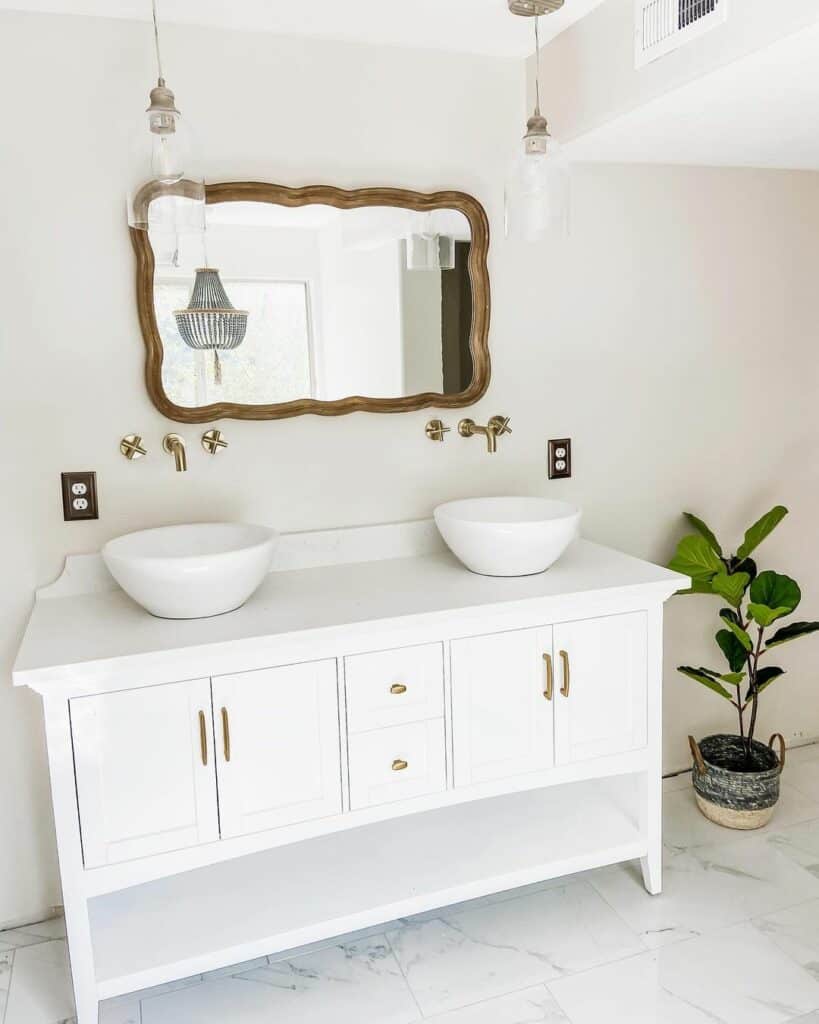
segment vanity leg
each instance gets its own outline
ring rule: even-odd
[[[83,887],[83,860],[76,794],[68,701],[63,697],[44,698],[44,713],[52,797],[72,981],[76,1008],[77,1024],[98,1024],[99,1006],[87,901]]]
[[[662,687],[663,675],[662,652],[663,628],[663,610],[661,605],[649,610],[647,625],[648,648],[647,653],[648,703],[647,712],[647,768],[640,780],[639,804],[641,811],[641,830],[647,841],[647,854],[641,860],[642,877],[646,890],[653,896],[662,892],[662,861],[663,853],[662,830]]]

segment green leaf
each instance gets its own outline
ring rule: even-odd
[[[719,613],[721,618],[732,621],[738,625],[742,626],[742,620],[738,612],[732,608],[722,608]]]
[[[753,604],[779,611],[777,617],[794,611],[801,601],[801,592],[797,583],[789,577],[771,571],[767,571],[758,575],[751,585],[750,590],[750,600]]]
[[[727,660],[730,668],[732,672],[738,672],[742,670],[746,661],[746,653],[745,649],[739,640],[732,631],[727,629],[718,631],[715,638]]]
[[[785,674],[784,670],[778,667],[770,666],[766,666],[758,670],[756,678],[756,689],[759,694],[765,689],[774,681],[781,676]]]
[[[788,513],[788,509],[783,506],[776,506],[755,523],[746,531],[744,541],[737,551],[738,557],[742,559],[747,558],[777,526]]]
[[[777,646],[797,638],[808,635],[819,630],[819,622],[795,622],[779,629],[766,643],[766,649]]]
[[[717,555],[721,557],[723,553],[720,545],[712,531],[702,520],[692,513],[684,512],[683,514],[689,522],[708,542],[711,548]]]
[[[734,558],[730,560],[730,572],[743,572],[748,574],[752,581],[756,578],[758,571],[756,563],[753,559],[749,558],[742,559]]]
[[[730,673],[724,674],[719,677],[722,681],[726,682],[732,685],[738,686],[744,681],[746,674],[745,672],[737,672],[735,673]]]
[[[697,681],[719,695],[728,700],[732,700],[730,693],[717,680],[706,674],[701,669],[697,669],[687,666],[680,666],[677,671]]]
[[[679,543],[674,557],[669,564],[669,568],[675,571],[699,581],[708,582],[718,573],[724,570],[723,563],[711,548],[708,542],[701,536],[689,535],[682,538]]]
[[[698,594],[713,594],[711,583],[705,581],[692,579],[692,584],[690,588],[680,590],[676,592],[677,595]]]
[[[753,620],[761,626],[766,627],[770,625],[777,619],[790,613],[790,609],[786,607],[770,608],[766,605],[750,602],[748,606],[748,611]]]
[[[746,652],[751,652],[753,644],[750,637],[746,631],[738,624],[733,620],[721,615],[721,617],[731,631],[736,637]]]
[[[735,573],[730,575],[724,572],[715,575],[711,581],[712,591],[727,600],[735,607],[740,606],[746,590],[752,578],[746,573]]]

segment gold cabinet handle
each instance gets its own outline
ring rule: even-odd
[[[221,709],[221,714],[223,737],[223,749],[225,762],[229,762],[231,758],[231,752],[230,733],[229,720],[227,708],[223,706]]]
[[[407,686],[401,683],[394,683],[390,688],[390,693],[392,694],[399,695],[405,693],[407,689]]]
[[[570,689],[570,669],[569,656],[567,652],[563,650],[559,652],[563,668],[563,684],[560,689],[560,693],[567,698],[569,697]]]
[[[201,709],[199,712],[199,722],[200,744],[201,758],[203,766],[207,766],[208,762],[208,754],[207,735],[205,713]]]
[[[401,759],[394,759],[391,766],[393,771],[400,771],[405,770],[408,766],[408,761]]]
[[[546,688],[543,693],[543,695],[547,701],[551,701],[553,697],[553,669],[552,658],[549,653],[544,653],[543,658],[546,668]]]

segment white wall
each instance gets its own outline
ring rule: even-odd
[[[520,133],[524,114],[522,65],[481,58],[384,50],[194,29],[166,32],[166,66],[182,109],[195,121],[212,177],[465,189],[486,204],[492,228],[493,376],[488,396],[468,413],[480,422],[495,412],[512,415],[514,432],[491,458],[479,440],[429,444],[422,428],[431,413],[222,423],[231,446],[226,456],[210,461],[197,445],[202,428],[173,425],[153,409],[142,386],[142,348],[133,297],[134,264],[123,216],[129,154],[112,142],[110,129],[142,108],[151,76],[149,27],[143,24],[0,14],[0,88],[27,98],[6,108],[0,175],[4,225],[0,237],[0,352],[3,574],[0,613],[0,923],[28,917],[59,901],[38,701],[32,693],[10,689],[7,673],[37,586],[57,576],[66,552],[92,551],[125,529],[208,516],[274,523],[285,531],[426,516],[436,502],[459,496],[514,491],[574,498],[586,507],[585,535],[656,560],[667,559],[687,505],[734,534],[756,513],[781,500],[793,506],[793,519],[765,549],[766,560],[803,582],[806,616],[819,615],[819,572],[812,533],[819,518],[814,293],[819,241],[819,178],[812,175],[600,166],[576,172],[574,234],[568,243],[532,249],[503,241],[501,199],[506,158]],[[684,734],[732,724],[717,700],[670,670],[680,660],[708,662],[703,604],[679,599],[668,610],[667,765],[685,764]],[[806,640],[783,655],[793,673],[771,694],[762,727],[819,734],[813,647]],[[58,473],[65,469],[97,469],[102,519],[94,524],[62,524]],[[545,439],[569,435],[574,438],[575,478],[552,486],[545,477]],[[178,476],[159,443],[170,428],[188,440],[190,472]],[[121,435],[141,432],[151,455],[131,465],[117,453]]]

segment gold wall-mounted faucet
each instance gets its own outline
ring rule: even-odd
[[[449,432],[452,428],[447,427],[441,419],[432,419],[426,424],[425,431],[426,435],[430,440],[438,442],[443,442],[445,438],[445,434]]]
[[[183,472],[187,470],[187,463],[184,439],[177,434],[171,433],[165,436],[162,443],[163,450],[168,453],[173,455],[175,462],[175,467],[177,472]]]
[[[488,453],[493,453],[497,452],[497,438],[506,434],[511,434],[512,430],[509,426],[510,418],[499,415],[490,418],[487,425],[479,425],[469,418],[461,420],[458,427],[460,435],[464,437],[471,437],[477,434],[486,437]]]

